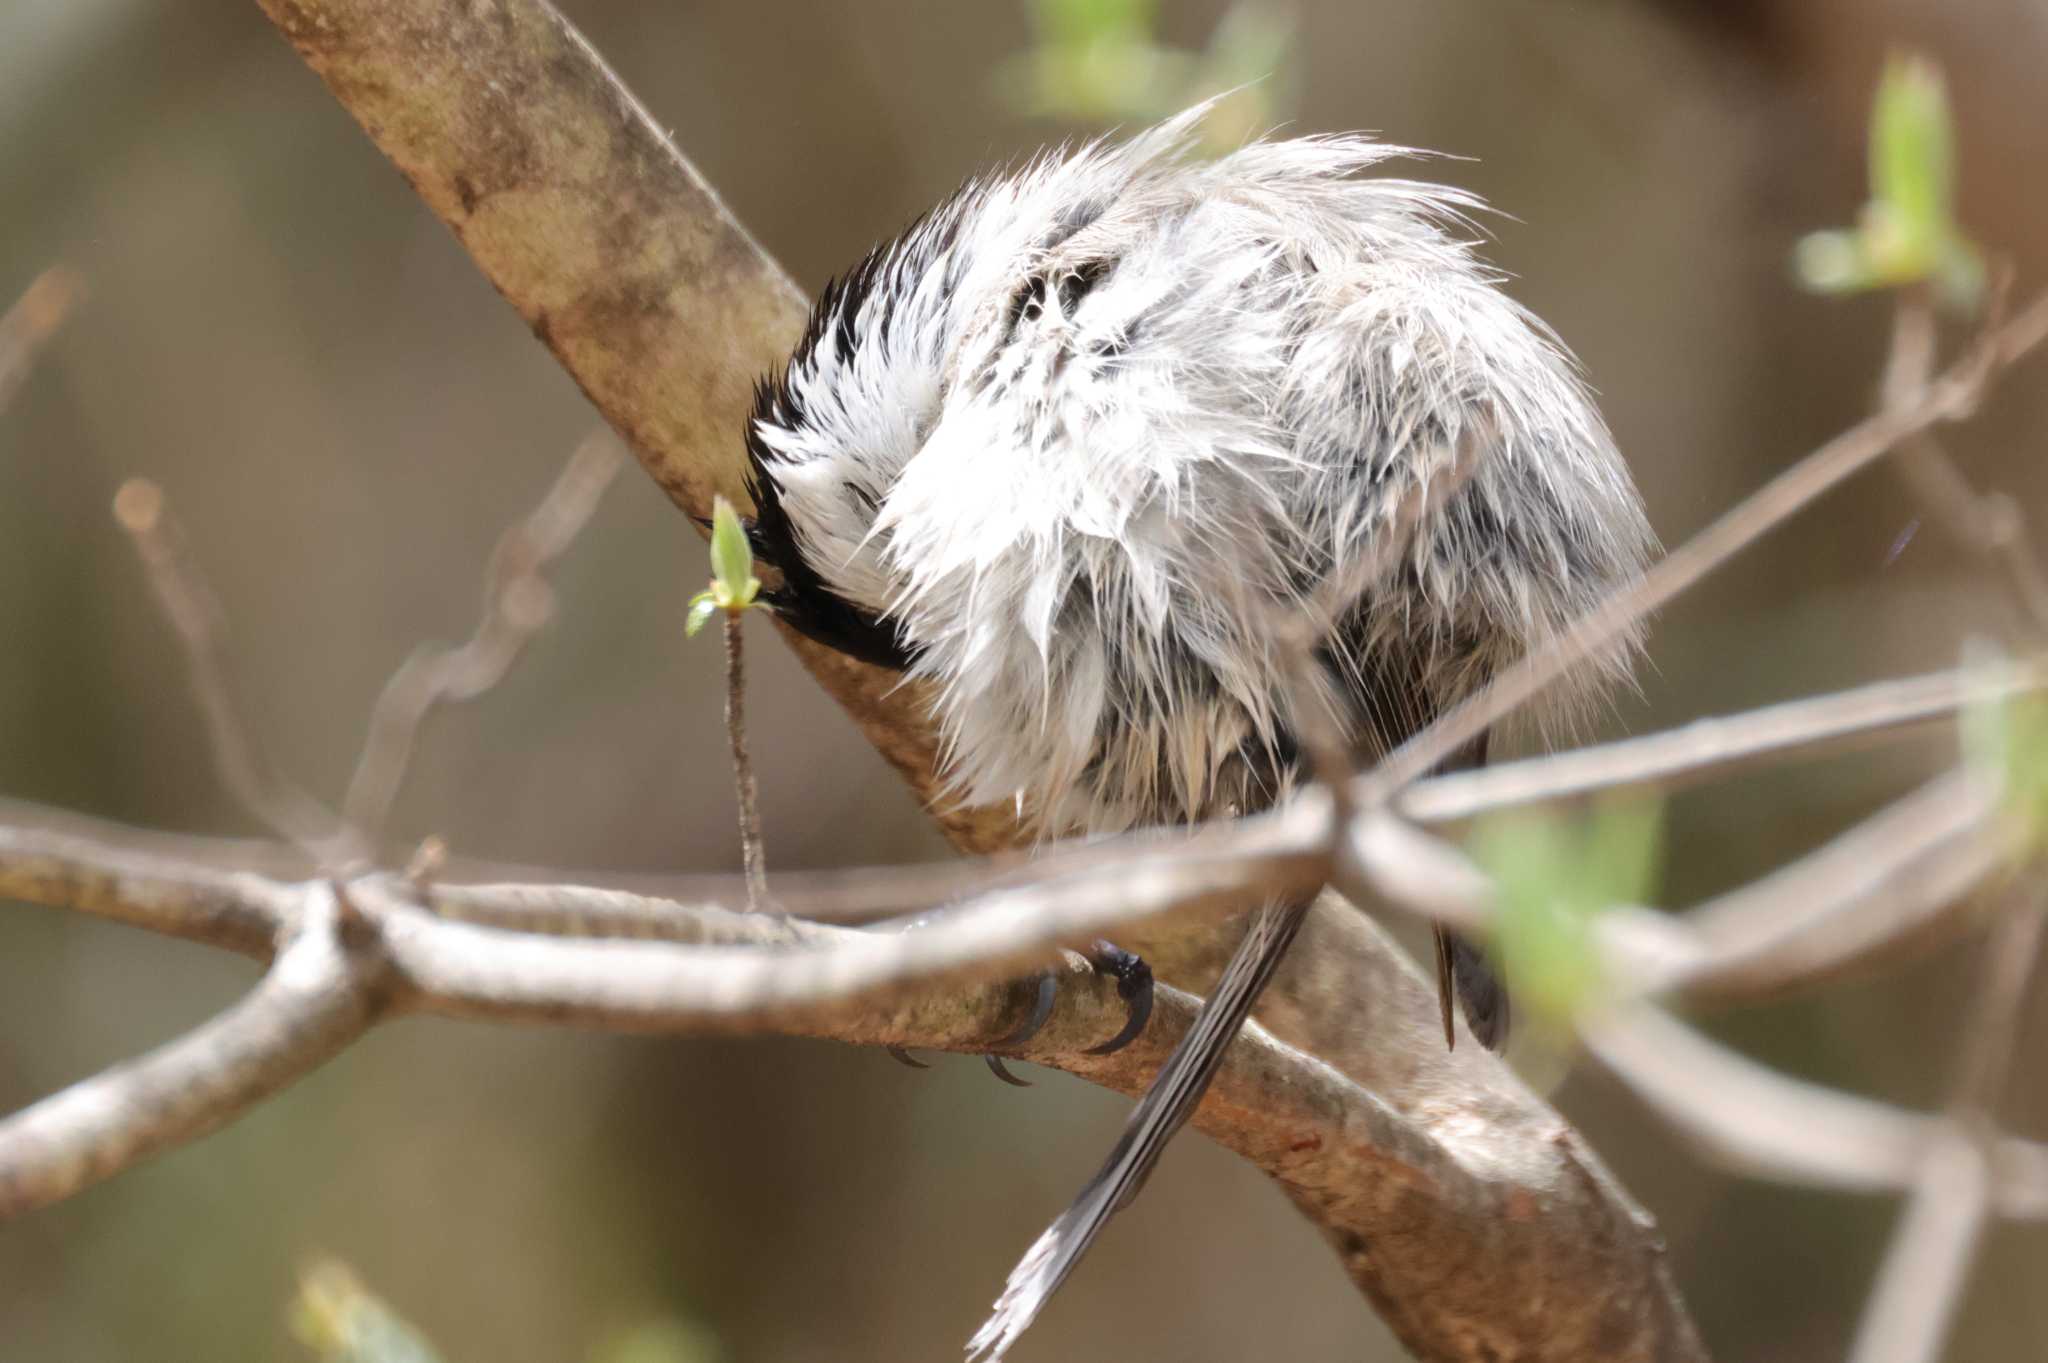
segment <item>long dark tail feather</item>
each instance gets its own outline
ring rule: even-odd
[[[1166,1145],[1194,1112],[1230,1045],[1304,922],[1311,900],[1267,905],[1255,914],[1246,935],[1194,1021],[1132,1113],[1112,1152],[1072,1205],[1035,1242],[1011,1274],[993,1312],[967,1346],[969,1359],[996,1361],[1020,1337],[1095,1240],[1112,1215],[1134,1198],[1152,1171]]]

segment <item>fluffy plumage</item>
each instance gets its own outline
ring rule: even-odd
[[[1573,367],[1545,328],[1506,296],[1459,235],[1475,202],[1454,189],[1360,175],[1401,152],[1356,136],[1258,142],[1211,162],[1190,153],[1199,109],[1121,145],[1095,143],[965,187],[826,291],[785,374],[763,385],[751,429],[758,550],[783,573],[770,603],[819,641],[930,681],[954,796],[971,804],[1012,800],[1041,835],[1094,834],[1253,810],[1280,798],[1295,777],[1298,726],[1279,641],[1317,601],[1322,669],[1313,696],[1368,753],[1394,746],[1639,571],[1652,541],[1633,488]],[[998,1358],[1022,1333],[1188,1117],[1308,911],[1305,901],[1265,905],[1100,1171],[1019,1264],[969,1353]],[[1490,1045],[1506,1022],[1499,991],[1472,948],[1441,935],[1439,965]],[[1582,671],[1565,706],[1627,670],[1632,638]]]
[[[971,182],[826,292],[786,373],[764,386],[749,436],[756,477],[758,547],[786,576],[773,604],[822,641],[931,681],[954,795],[971,804],[1013,800],[1049,836],[1200,819],[1270,804],[1293,779],[1295,720],[1275,679],[1274,622],[1390,533],[1390,517],[1462,459],[1470,478],[1415,530],[1397,569],[1353,599],[1322,648],[1328,671],[1321,699],[1367,752],[1387,749],[1638,570],[1652,541],[1631,484],[1568,358],[1457,235],[1476,202],[1458,190],[1360,175],[1403,151],[1354,136],[1256,142],[1214,161],[1190,152],[1198,109],[1129,141],[1049,154],[1013,173]],[[1608,676],[1625,670],[1626,647],[1601,661]]]

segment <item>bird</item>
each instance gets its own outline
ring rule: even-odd
[[[1640,498],[1575,361],[1478,254],[1475,195],[1382,172],[1415,152],[1356,133],[1256,138],[1214,157],[1200,149],[1205,103],[1127,138],[1069,144],[968,181],[823,289],[788,363],[761,381],[746,432],[754,550],[777,574],[764,599],[790,626],[818,642],[921,683],[941,745],[942,798],[967,806],[1006,804],[1038,842],[1201,824],[1275,807],[1309,780],[1304,735],[1335,732],[1360,764],[1387,754],[1641,572],[1655,544]],[[1252,911],[1243,941],[1097,1175],[1023,1259],[968,1353],[999,1359],[1027,1327],[1188,1117],[1300,926],[1309,901],[1282,897]],[[1446,1041],[1455,1045],[1454,993],[1477,1040],[1498,1047],[1509,1020],[1506,994],[1477,946],[1440,929],[1436,947]],[[1639,629],[1589,656],[1534,721],[1563,726],[1631,672]],[[1308,622],[1307,666],[1287,635]],[[1451,765],[1485,761],[1484,735]]]

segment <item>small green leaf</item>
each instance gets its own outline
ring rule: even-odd
[[[1156,0],[1035,0],[1032,9],[1034,22],[1044,41],[1069,48],[1108,41],[1127,42],[1148,40],[1155,18]]]
[[[752,554],[746,533],[731,503],[720,496],[715,498],[710,554],[714,582],[720,594],[719,604],[730,610],[751,605],[760,583],[754,578]]]
[[[1808,233],[1795,247],[1794,270],[1803,286],[1817,293],[1842,293],[1865,290],[1876,285],[1871,269],[1864,257],[1861,238],[1857,233],[1843,230],[1825,230]]]
[[[1954,132],[1943,79],[1937,67],[1923,55],[1895,55],[1889,60],[1878,87],[1871,121],[1870,168],[1873,201],[1889,206],[1903,232],[1930,266],[1936,245],[1953,231]]]
[[[1593,929],[1599,914],[1613,905],[1639,903],[1648,897],[1656,879],[1661,841],[1661,809],[1655,803],[1604,801],[1587,818],[1571,819],[1552,812],[1520,811],[1483,820],[1473,831],[1469,849],[1498,886],[1495,946],[1512,990],[1535,1017],[1564,1028],[1602,989],[1601,964]]]
[[[1975,308],[1983,293],[1984,270],[1978,253],[1963,235],[1954,215],[1956,177],[1955,129],[1942,75],[1930,59],[1912,54],[1892,57],[1881,77],[1872,107],[1868,148],[1871,194],[1853,230],[1811,233],[1800,241],[1794,255],[1795,273],[1804,286],[1817,292],[1841,294],[1932,283],[1941,304],[1964,313]]]
[[[685,623],[686,637],[694,637],[720,608],[714,592],[708,589],[699,593],[691,599]]]

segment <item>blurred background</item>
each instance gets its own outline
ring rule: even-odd
[[[538,498],[594,418],[576,390],[252,4],[15,0],[0,8],[0,296],[12,300],[47,265],[69,264],[90,291],[0,421],[0,794],[180,832],[255,833],[216,785],[177,654],[108,506],[127,475],[160,480],[225,604],[251,713],[287,770],[338,799],[379,683],[419,640],[467,635],[491,541]],[[1058,45],[1075,3],[580,0],[564,6],[765,245],[810,289],[982,165],[1271,69],[1247,116],[1305,131],[1364,129],[1459,156],[1427,169],[1495,203],[1490,255],[1582,359],[1668,544],[1867,409],[1887,334],[1886,304],[1802,293],[1787,264],[1801,233],[1851,221],[1864,196],[1869,97],[1888,49],[1912,45],[1948,70],[1961,134],[1961,218],[1990,256],[2011,258],[2024,288],[2048,281],[2048,4],[2026,0],[1314,0],[1254,13],[1205,2],[1117,6],[1161,52],[1099,67]],[[25,1360],[306,1358],[285,1310],[303,1264],[334,1254],[430,1336],[448,1361],[952,1358],[1010,1266],[1114,1139],[1126,1102],[1055,1074],[1015,1091],[962,1057],[913,1073],[876,1052],[805,1042],[683,1043],[407,1021],[388,1027],[229,1130],[0,1231],[0,1356]],[[641,873],[738,867],[714,644],[683,641],[683,603],[705,577],[702,544],[643,476],[629,468],[557,571],[560,616],[498,692],[433,724],[394,826],[478,858]],[[1659,620],[1641,697],[1620,703],[1610,727],[1632,730],[1954,662],[1966,637],[2003,627],[1997,594],[1881,469],[1839,492]],[[1313,1231],[1255,1171],[1189,1135],[1021,1349],[1018,1357],[1402,1357]],[[1744,1183],[1702,1166],[1613,1083],[1579,1069],[1554,1096],[1664,1226],[1681,1283],[1718,1357],[1754,1361],[1841,1356],[1897,1207]],[[13,1109],[209,1016],[253,980],[248,962],[34,907],[0,903],[0,1111]],[[753,715],[771,868],[944,857],[947,853],[899,783],[755,621]],[[1707,1021],[1716,1034],[1789,1071],[1915,1106],[1942,1101],[1975,949],[1966,942],[1871,981]],[[1947,740],[1728,781],[1671,803],[1665,901],[1688,903],[1791,857],[1953,758]],[[1994,1233],[1951,1344],[1954,1358],[2044,1357],[2048,1230]],[[1952,443],[1979,482],[2010,491],[2042,529],[2048,392],[2037,361]],[[2048,1137],[2048,1095],[2022,1080],[2008,1110],[2017,1131]],[[2048,1056],[2048,1009],[2034,1007],[2019,1073]]]

